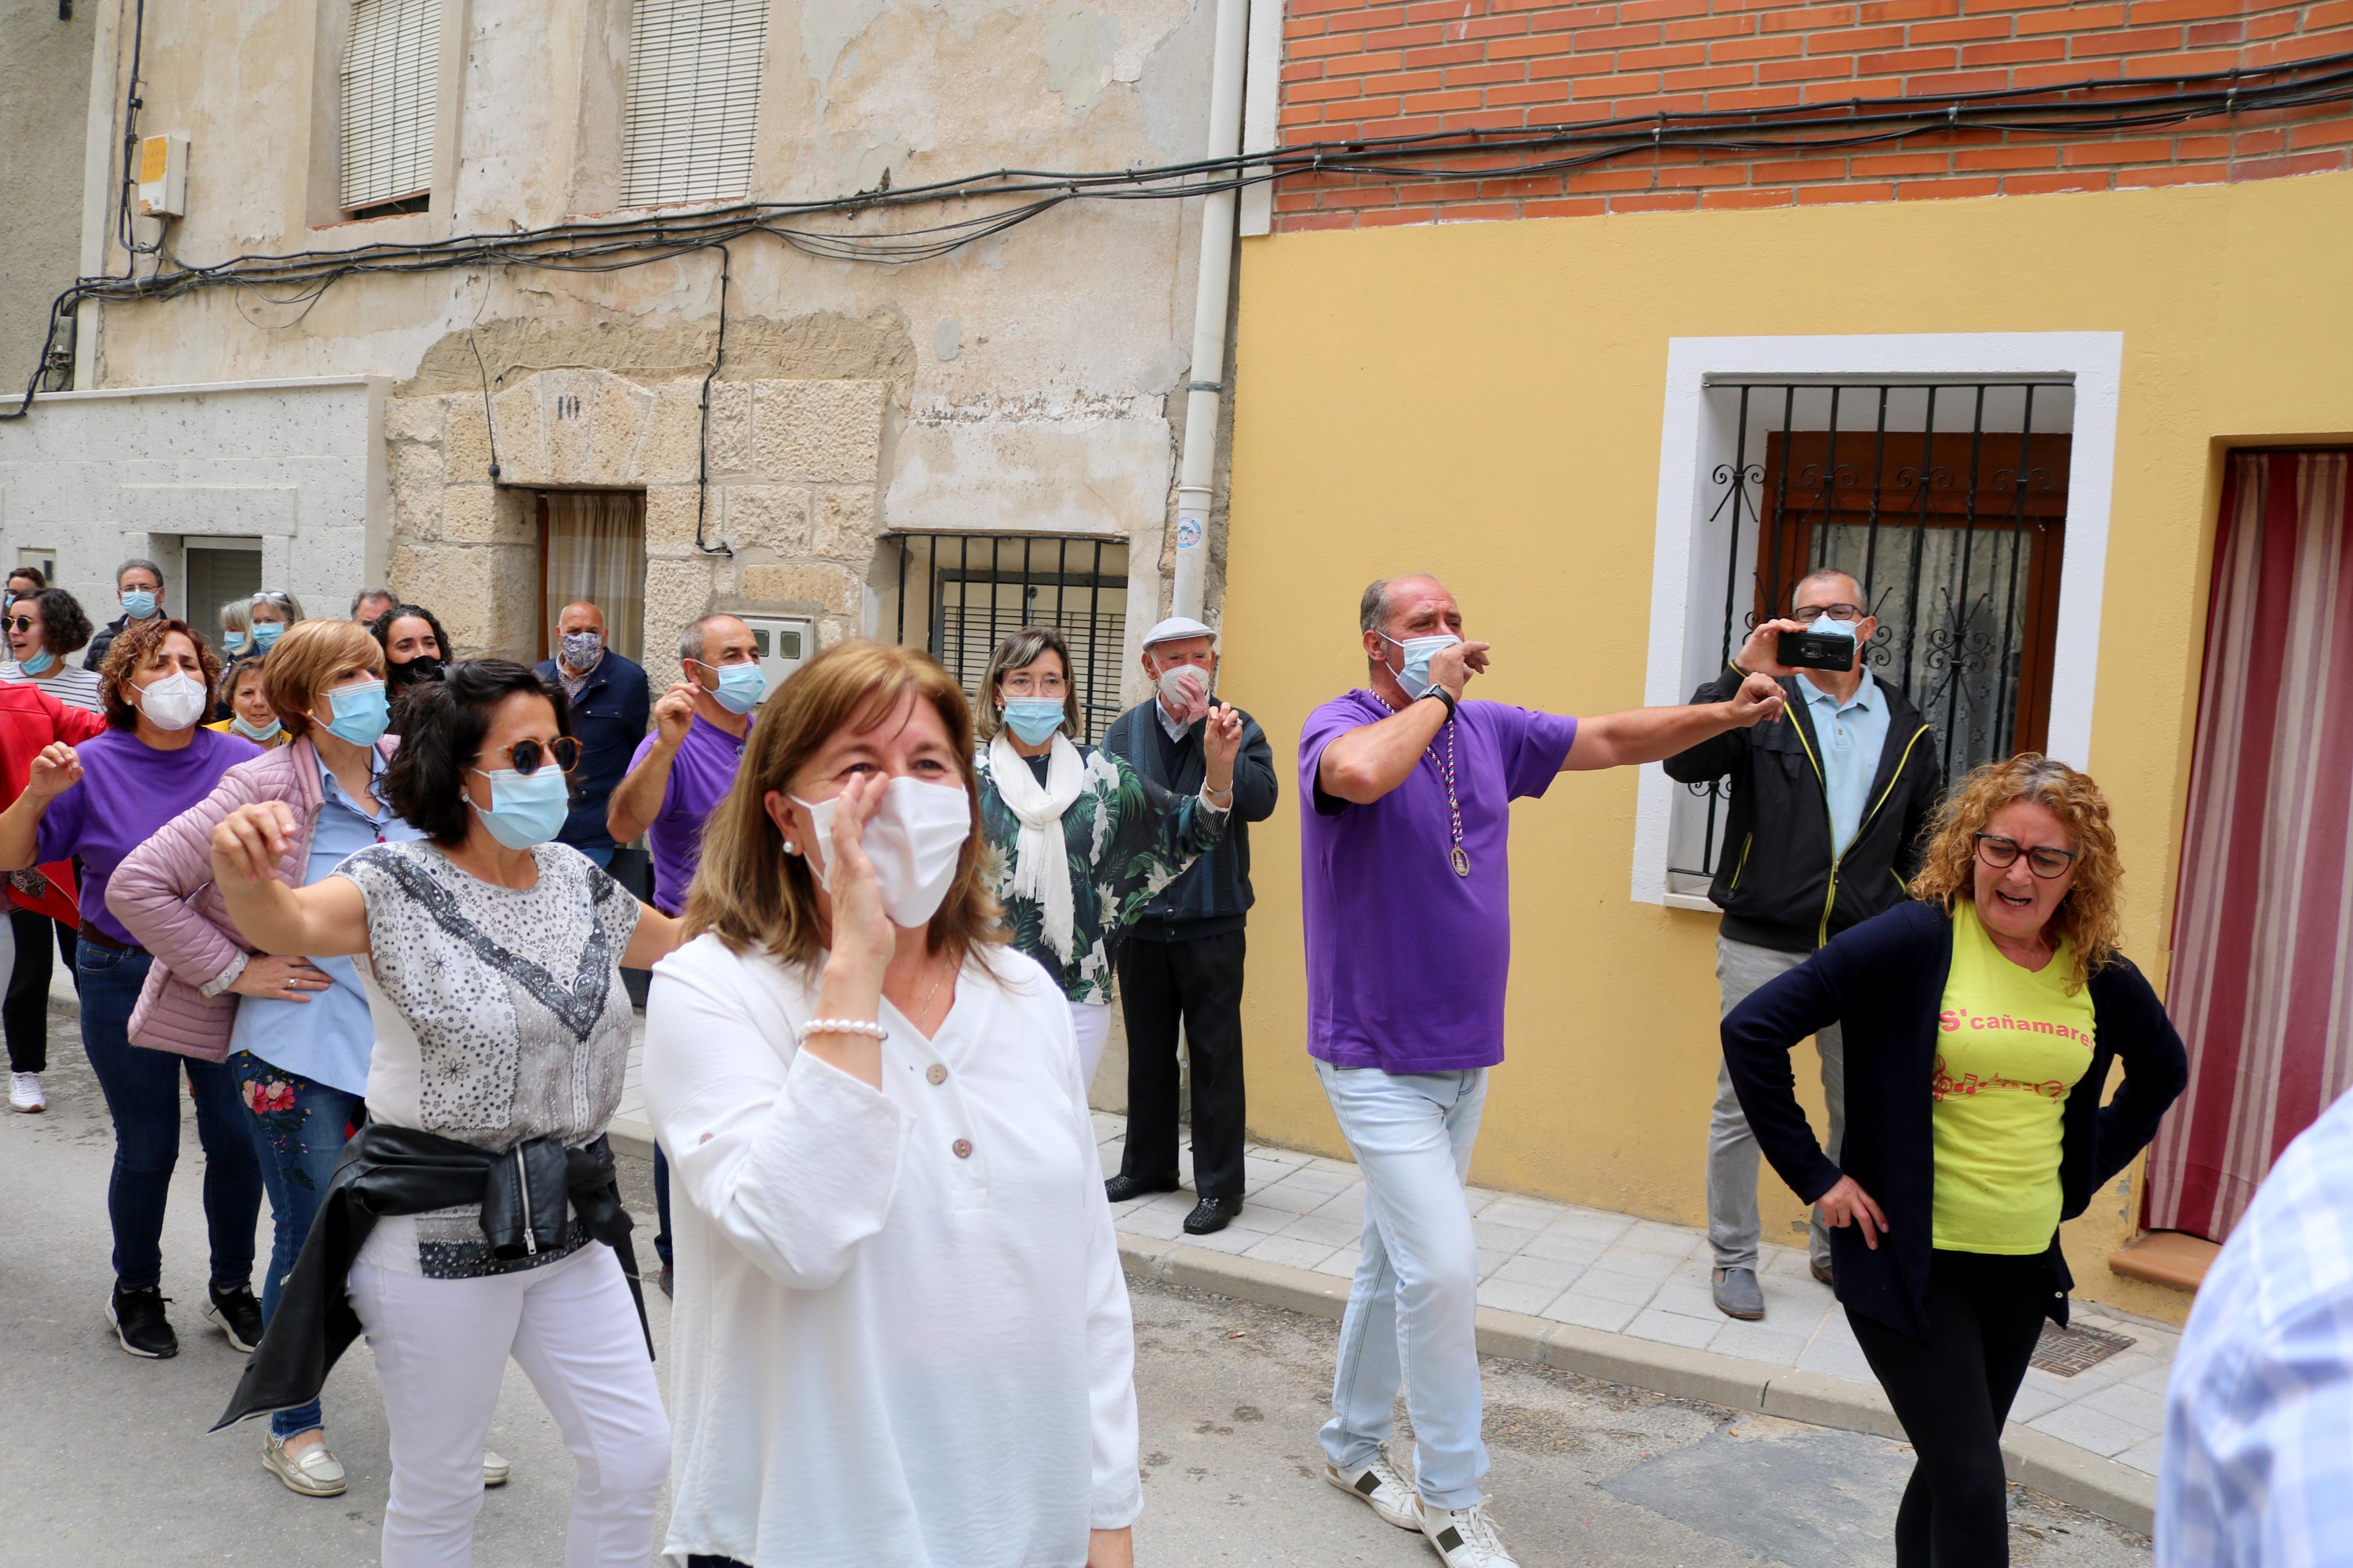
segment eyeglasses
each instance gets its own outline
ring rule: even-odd
[[[1006,695],[1018,697],[1038,697],[1059,698],[1065,695],[1068,689],[1065,678],[1059,675],[1034,677],[1025,672],[1001,676],[999,684]]]
[[[2031,875],[2043,879],[2054,879],[2065,874],[2078,858],[2078,853],[2050,847],[2038,847],[2025,852]],[[2016,863],[2021,853],[2021,846],[2010,838],[1981,832],[1974,835],[1978,856],[1991,868],[2005,869]]]
[[[507,764],[518,776],[533,776],[551,756],[559,773],[569,773],[577,765],[581,752],[581,742],[575,736],[561,736],[548,742],[527,739],[514,742],[503,751]],[[486,750],[482,755],[486,762],[502,754],[494,750]]]
[[[1825,616],[1837,622],[1852,623],[1864,618],[1865,613],[1863,609],[1853,605],[1841,603],[1824,605],[1800,605],[1794,610],[1794,618],[1809,622]]]

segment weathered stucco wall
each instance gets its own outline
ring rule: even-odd
[[[71,19],[60,19],[54,0],[0,0],[0,405],[13,406],[37,365],[45,341],[50,303],[75,279],[80,239],[86,117],[97,5],[78,6]]]
[[[520,653],[534,625],[535,535],[520,487],[575,484],[644,486],[649,499],[648,647],[659,648],[674,621],[714,605],[818,614],[828,637],[860,628],[878,530],[1066,531],[1126,540],[1135,547],[1131,639],[1153,617],[1187,369],[1198,203],[1073,204],[944,259],[895,268],[812,258],[764,236],[734,245],[724,372],[713,388],[707,536],[733,543],[733,558],[698,552],[691,541],[699,396],[716,346],[721,258],[708,253],[605,274],[477,270],[346,279],[308,308],[222,291],[105,310],[96,365],[105,386],[360,374],[391,377],[389,562],[400,590],[443,611],[459,645]],[[321,223],[331,160],[337,1],[238,0],[215,6],[150,5],[145,126],[192,137],[190,211],[173,234],[175,253],[194,265],[243,254],[534,227],[610,206],[617,191],[628,0],[448,0],[457,70],[445,72],[451,179],[426,213],[357,224]],[[1211,10],[1208,0],[934,4],[908,0],[773,0],[752,195],[764,200],[829,195],[1012,166],[1102,168],[1198,156],[1205,133]],[[501,484],[489,484],[483,384],[496,410]],[[907,211],[908,224],[970,215],[966,206]]]

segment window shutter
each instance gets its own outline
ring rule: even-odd
[[[740,200],[749,189],[768,7],[765,0],[636,0],[631,35],[624,135],[622,205]]]
[[[440,0],[353,0],[341,76],[342,140],[341,205],[347,211],[427,193],[431,183],[440,40]]]

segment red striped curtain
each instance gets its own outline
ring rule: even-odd
[[[2225,481],[2178,904],[2168,1007],[2190,1052],[2190,1081],[2152,1145],[2147,1225],[2225,1239],[2279,1153],[2353,1081],[2353,451],[2234,452]]]

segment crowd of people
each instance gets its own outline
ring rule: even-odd
[[[31,569],[11,574],[0,695],[0,868],[11,878],[5,1026],[16,1110],[41,1111],[53,944],[79,989],[81,1039],[112,1122],[111,1328],[133,1356],[176,1353],[161,1247],[186,1099],[205,1156],[206,1321],[250,1357],[221,1422],[263,1417],[267,1471],[306,1498],[346,1489],[321,1401],[336,1359],[364,1337],[382,1384],[392,1451],[382,1560],[392,1568],[470,1562],[475,1513],[509,1466],[484,1447],[505,1362],[523,1368],[578,1462],[566,1564],[914,1563],[1124,1568],[1141,1504],[1132,1325],[1109,1204],[1179,1187],[1180,1039],[1190,1081],[1194,1236],[1229,1226],[1243,1207],[1242,1002],[1253,825],[1275,812],[1281,786],[1265,730],[1221,697],[1213,628],[1180,616],[1142,638],[1149,695],[1092,744],[1069,645],[1049,626],[1006,636],[973,693],[919,650],[849,639],[770,689],[752,629],[724,613],[678,628],[679,679],[657,697],[591,602],[564,606],[542,664],[458,658],[432,610],[371,589],[330,620],[270,590],[219,606],[211,634],[171,609],[161,567],[129,560],[104,626]],[[1504,1058],[1512,806],[1565,773],[1650,763],[1729,793],[1717,952],[1723,1063],[1704,1149],[1715,1306],[1760,1318],[1758,1155],[1815,1211],[1810,1249],[1917,1454],[1894,1538],[1902,1568],[2007,1562],[2000,1431],[2043,1321],[2065,1321],[2070,1282],[2057,1231],[2144,1148],[2188,1071],[2162,1004],[2119,947],[2119,860],[2104,796],[2082,771],[2031,753],[1988,763],[1947,788],[1931,724],[1871,667],[1881,629],[1851,574],[1820,570],[1686,704],[1577,718],[1471,698],[1494,654],[1434,577],[1377,581],[1358,606],[1366,682],[1305,716],[1297,758],[1310,1058],[1366,1186],[1362,1247],[1338,1340],[1323,1478],[1459,1568],[1514,1568],[1488,1500],[1476,1323],[1479,1258],[1465,1185],[1493,1068]],[[2179,1397],[2167,1476],[2205,1500],[2183,1525],[2207,1563],[2270,1561],[2244,1513],[2276,1505]],[[628,1071],[631,971],[647,971],[644,1089],[657,1145],[654,1268],[641,1271],[606,1135]],[[1103,1176],[1087,1104],[1116,1000],[1124,1007],[1130,1123],[1120,1171]],[[2191,1330],[2209,1400],[2244,1402],[2247,1350],[2201,1310]],[[1814,1040],[1830,1119],[1820,1137],[1797,1101],[1790,1052]],[[2341,1197],[2348,1158],[2313,1152],[2297,1180]],[[666,1346],[648,1325],[645,1288],[674,1297]],[[651,875],[631,893],[620,853],[642,841]],[[1409,1468],[1391,1449],[1400,1394],[1412,1424]],[[265,1196],[272,1226],[258,1296],[255,1239]],[[1788,633],[1835,657],[1783,664]]]

